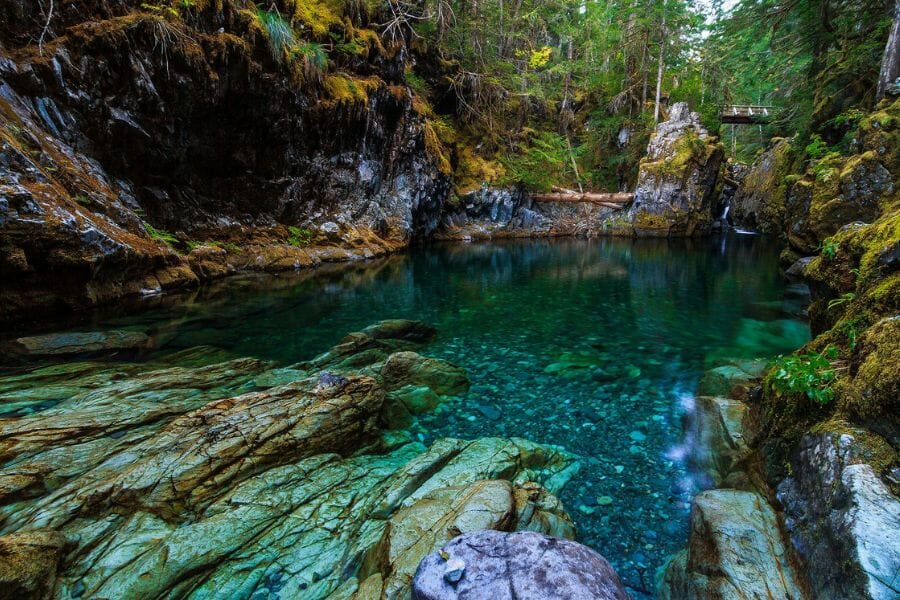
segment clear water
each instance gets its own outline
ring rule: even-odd
[[[346,334],[384,318],[412,318],[436,325],[440,337],[422,353],[451,360],[469,370],[473,385],[468,395],[421,419],[413,433],[427,443],[439,437],[517,436],[561,446],[583,457],[581,471],[560,496],[578,525],[579,539],[605,555],[633,590],[652,589],[654,571],[685,543],[692,480],[672,449],[678,446],[684,402],[692,396],[703,370],[728,358],[770,356],[797,348],[808,336],[805,325],[786,320],[785,311],[795,311],[777,275],[777,250],[769,240],[743,236],[717,240],[686,242],[611,240],[545,240],[438,246],[332,272],[231,280],[177,302],[128,317],[95,317],[91,327],[137,326],[159,332],[168,340],[167,351],[208,343],[239,354],[293,363],[324,351]]]

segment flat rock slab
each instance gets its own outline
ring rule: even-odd
[[[15,354],[34,357],[41,356],[59,356],[103,353],[115,351],[147,349],[150,344],[150,339],[144,332],[113,330],[101,332],[80,332],[64,333],[18,338],[9,343],[9,350]]]
[[[429,554],[420,564],[413,581],[413,600],[624,600],[629,598],[617,574],[604,558],[589,548],[578,543],[531,532],[508,533],[496,531],[479,531],[455,537],[439,551]],[[445,576],[448,570],[459,565],[459,560],[465,565],[460,578]]]

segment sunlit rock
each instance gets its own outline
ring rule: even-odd
[[[804,597],[779,532],[776,516],[764,498],[755,493],[732,490],[710,490],[698,494],[693,500],[691,514],[691,528],[688,548],[675,556],[663,570],[659,583],[658,596],[664,600],[737,600],[746,598],[761,599],[776,598],[788,600],[800,600]]]

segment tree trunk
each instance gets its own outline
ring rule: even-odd
[[[666,1],[664,0],[660,38],[657,80],[655,100],[654,122],[658,124],[660,113],[661,87],[663,75],[664,63],[664,47],[666,40]]]
[[[895,0],[893,22],[884,51],[878,83],[876,98],[879,100],[884,97],[887,87],[894,83],[894,82],[900,74],[900,0]]]

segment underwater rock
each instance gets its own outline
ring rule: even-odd
[[[694,409],[686,415],[686,438],[690,446],[688,456],[689,464],[705,476],[713,487],[720,487],[738,467],[750,452],[745,438],[743,423],[748,411],[747,406],[741,401],[720,397],[698,396],[695,401]],[[729,480],[734,484],[734,476]]]
[[[714,202],[715,190],[724,153],[721,144],[702,127],[699,114],[690,110],[686,102],[678,102],[671,107],[668,120],[659,123],[647,147],[647,155],[641,162],[633,203],[624,218],[610,223],[614,233],[639,237],[659,237],[694,236],[708,234],[716,217]]]
[[[106,353],[127,350],[135,351],[148,349],[151,344],[151,340],[145,333],[136,331],[102,331],[98,332],[75,332],[43,335],[28,337],[22,337],[12,340],[8,345],[9,351],[19,355],[33,357],[73,355],[86,355]]]
[[[462,395],[469,389],[469,380],[465,370],[446,361],[423,357],[414,352],[395,352],[389,356],[381,369],[381,376],[387,389],[394,390],[407,385],[420,386],[426,386],[439,395]]]
[[[698,386],[698,394],[705,396],[724,397],[744,397],[750,389],[758,384],[759,376],[748,372],[736,365],[722,365],[705,371]]]
[[[658,593],[661,600],[735,600],[749,598],[762,600],[772,598],[788,600],[801,600],[803,596],[781,538],[775,513],[763,497],[751,492],[731,490],[712,490],[702,492],[693,499],[691,513],[691,528],[688,548],[674,556],[664,569],[659,580]]]
[[[420,564],[413,580],[412,595],[413,600],[454,600],[460,598],[475,600],[625,600],[629,598],[618,576],[606,560],[594,551],[578,543],[531,532],[506,533],[495,531],[483,531],[461,535],[446,544],[439,551],[429,554]],[[457,583],[448,582],[443,576],[448,560],[461,560],[467,567]]]
[[[850,598],[885,600],[897,598],[900,590],[900,501],[890,491],[866,459],[872,455],[854,436],[872,436],[861,431],[855,434],[832,432],[805,435],[792,461],[792,474],[778,486],[778,497],[784,506],[792,542],[803,561],[811,583],[814,597],[823,600]]]

